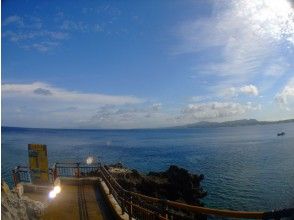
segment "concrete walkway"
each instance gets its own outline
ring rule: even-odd
[[[63,185],[61,193],[57,195],[57,197],[49,202],[48,207],[43,218],[45,220],[67,219],[78,220],[99,220],[104,219],[99,206],[96,200],[96,194],[95,189],[93,185]]]

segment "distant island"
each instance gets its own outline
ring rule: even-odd
[[[294,123],[294,119],[283,120],[275,121],[259,121],[255,119],[240,119],[242,120],[237,120],[221,122],[214,122],[202,121],[200,122],[183,125],[167,127],[151,128],[133,128],[125,129],[99,128],[41,128],[21,127],[5,126],[1,126],[1,129],[20,129],[33,130],[37,129],[56,130],[108,130],[130,130],[161,129],[176,129],[197,128],[203,128],[224,127],[235,127],[239,126],[260,125],[274,124],[289,123]]]
[[[183,125],[179,126],[171,127],[172,129],[175,128],[202,128],[221,127],[234,127],[238,126],[257,125],[278,124],[285,123],[293,123],[294,121],[294,119],[283,120],[275,121],[259,121],[255,119],[241,119],[243,120],[239,120],[220,122],[209,122],[205,121],[194,123]]]

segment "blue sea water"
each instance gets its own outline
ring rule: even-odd
[[[52,164],[57,161],[81,161],[90,155],[101,158],[106,163],[121,162],[128,167],[137,169],[142,172],[165,170],[170,164],[175,164],[185,168],[191,172],[204,174],[203,188],[208,191],[208,195],[204,200],[206,206],[211,207],[239,210],[269,210],[294,207],[294,123],[272,125],[233,127],[185,129],[107,130],[68,130],[44,129],[2,128],[2,177],[11,183],[11,169],[19,164],[27,165],[27,143],[40,143],[47,144],[48,149],[49,163]],[[281,131],[285,131],[286,135],[282,137],[275,135]]]

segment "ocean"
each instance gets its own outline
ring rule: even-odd
[[[174,164],[187,169],[191,172],[199,174],[204,174],[205,178],[202,184],[208,195],[203,201],[207,207],[222,208],[236,210],[266,211],[285,208],[294,207],[294,123],[282,124],[211,128],[179,129],[145,129],[123,130],[80,130],[46,129],[2,128],[2,178],[12,184],[11,169],[17,165],[27,165],[28,159],[27,144],[32,143],[41,143],[47,145],[48,151],[49,163],[71,161],[84,161],[90,154],[106,163],[120,162],[129,167],[144,172],[166,170],[170,165]],[[285,131],[286,135],[280,137],[276,136],[279,131]]]

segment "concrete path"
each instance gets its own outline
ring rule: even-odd
[[[92,185],[86,185],[83,184],[79,185],[61,185],[62,191],[56,197],[56,198],[50,201],[43,220],[59,220],[57,219],[64,220],[68,219],[71,220],[95,220],[110,219],[104,216],[106,215],[102,213],[99,204],[96,198],[96,188]]]

